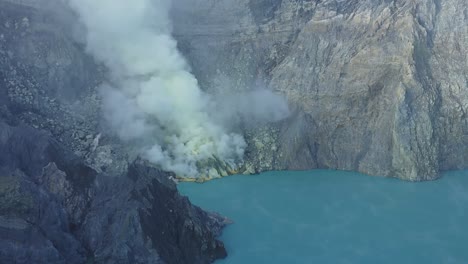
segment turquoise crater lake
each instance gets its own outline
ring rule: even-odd
[[[319,170],[304,172],[272,172],[249,176],[234,176],[208,182],[203,184],[181,183],[178,187],[182,194],[187,195],[193,203],[207,210],[215,211],[235,221],[225,229],[220,239],[225,243],[229,257],[216,263],[233,263],[237,264],[260,263],[328,263],[332,264],[349,263],[435,263],[468,263],[468,171],[461,171],[445,173],[442,179],[430,182],[412,183],[388,178],[372,177],[350,172]]]

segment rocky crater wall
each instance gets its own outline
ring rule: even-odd
[[[413,181],[436,179],[440,171],[467,168],[468,130],[466,117],[468,76],[468,7],[463,0],[344,1],[294,0],[262,1],[236,0],[197,0],[195,5],[183,1],[176,5],[174,12],[175,33],[196,74],[204,87],[217,93],[226,89],[240,90],[250,89],[259,83],[285,96],[295,112],[287,121],[247,132],[250,147],[247,160],[251,170],[332,168],[357,171],[373,175],[390,176]]]

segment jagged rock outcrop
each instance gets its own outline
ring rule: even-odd
[[[247,162],[251,170],[330,168],[357,171],[373,175],[391,176],[409,180],[429,180],[437,178],[440,171],[468,167],[468,125],[466,116],[468,84],[468,7],[464,0],[402,0],[361,1],[297,0],[254,1],[250,0],[203,0],[189,1],[179,1],[174,11],[175,34],[203,87],[216,92],[226,89],[245,90],[261,83],[285,96],[293,107],[293,113],[287,121],[248,132],[249,146]]]
[[[291,117],[280,123],[245,132],[249,145],[246,157],[246,172],[282,169],[332,168],[357,171],[374,175],[392,176],[410,180],[427,180],[437,178],[441,170],[467,168],[467,122],[465,113],[467,81],[467,8],[462,0],[438,1],[407,0],[403,1],[313,1],[277,0],[273,1],[225,0],[196,0],[189,3],[177,0],[173,11],[175,36],[179,41],[179,47],[188,58],[203,88],[212,93],[251,89],[260,83],[286,96],[293,110]],[[98,171],[122,172],[137,155],[108,135],[99,135],[105,128],[100,125],[99,97],[95,88],[103,80],[106,70],[95,64],[73,34],[74,16],[60,1],[50,0],[44,5],[32,0],[22,1],[2,0],[0,12],[0,79],[6,98],[13,106],[8,113],[0,109],[3,116],[13,115],[24,122],[50,131]]]
[[[136,159],[136,154],[127,149],[108,134],[101,136],[101,131],[106,131],[106,127],[101,126],[100,101],[97,86],[103,81],[106,70],[96,64],[92,58],[85,53],[84,46],[76,35],[76,17],[61,0],[50,0],[44,1],[28,0],[20,1],[0,0],[0,77],[1,97],[0,116],[25,123],[37,128],[47,130],[60,142],[85,159],[95,170],[118,174],[126,171],[128,163]]]
[[[227,255],[223,244],[216,239],[225,223],[225,219],[215,214],[209,214],[192,205],[187,198],[179,195],[174,182],[169,178],[175,176],[151,166],[142,161],[111,136],[102,132],[106,128],[100,126],[100,99],[96,88],[103,80],[106,71],[84,52],[84,47],[74,34],[76,22],[74,15],[60,0],[39,1],[35,0],[14,1],[10,0],[0,0],[0,263],[209,263]]]
[[[284,95],[291,105],[292,113],[287,120],[245,131],[248,147],[245,159],[247,172],[288,169],[335,168],[411,180],[431,180],[437,178],[441,170],[468,168],[468,125],[466,111],[468,104],[468,8],[464,0],[210,0],[181,0],[173,2],[174,34],[203,88],[213,94],[252,89],[259,84]],[[170,175],[137,159],[136,153],[113,137],[100,122],[100,99],[96,87],[105,80],[106,70],[86,54],[84,45],[77,36],[76,17],[61,0],[0,0],[0,262],[39,263],[187,263],[207,263],[226,254],[222,244],[215,239],[224,224],[224,219],[192,206],[186,198],[179,196]]]
[[[24,125],[13,126],[0,122],[0,263],[211,263],[213,260],[227,256],[223,244],[216,239],[225,223],[225,219],[215,214],[209,214],[191,205],[187,198],[180,196],[169,174],[152,167],[138,160],[131,164],[125,175],[108,175],[100,174],[88,166],[77,156],[63,148],[60,144],[45,133]]]

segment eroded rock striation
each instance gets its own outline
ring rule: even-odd
[[[247,128],[244,133],[248,146],[245,158],[245,173],[270,170],[328,168],[357,171],[373,175],[389,176],[415,181],[436,179],[441,171],[468,167],[468,125],[466,112],[468,101],[468,4],[461,0],[173,0],[174,33],[180,50],[186,55],[201,86],[209,93],[218,95],[249,90],[260,86],[284,95],[292,109],[290,118],[277,123]],[[207,263],[226,255],[223,244],[215,239],[226,222],[222,217],[204,212],[179,195],[169,173],[164,172],[139,159],[130,146],[123,144],[109,133],[101,120],[101,100],[96,88],[105,80],[107,70],[87,54],[77,26],[76,17],[61,0],[0,0],[0,262],[35,263]]]
[[[215,240],[225,223],[225,219],[215,214],[209,214],[192,205],[187,198],[179,195],[170,175],[150,166],[143,161],[137,160],[129,165],[127,172],[122,175],[110,175],[100,174],[85,164],[81,158],[63,148],[60,144],[45,133],[24,125],[12,126],[0,121],[0,263],[210,263],[216,259],[227,256],[222,242]]]
[[[331,168],[357,171],[373,175],[391,176],[409,180],[428,180],[437,178],[441,170],[467,168],[467,123],[465,114],[467,81],[467,8],[463,0],[431,1],[408,0],[398,1],[304,1],[195,0],[190,2],[178,1],[173,10],[174,34],[179,41],[179,47],[191,62],[193,71],[204,89],[213,94],[251,89],[259,84],[286,96],[293,110],[292,116],[283,122],[245,131],[247,141],[246,172],[285,169]],[[105,128],[100,125],[100,99],[95,89],[104,80],[106,69],[96,64],[84,51],[84,45],[73,35],[76,16],[59,0],[49,0],[41,4],[34,0],[20,1],[1,0],[0,20],[0,55],[2,94],[12,102],[11,113],[1,110],[2,115],[13,115],[30,125],[47,130],[99,171],[124,172],[137,155],[109,135],[98,135]]]
[[[346,1],[324,0],[257,0],[189,0],[179,2],[174,11],[175,31],[180,47],[189,58],[195,73],[204,86],[216,92],[226,89],[242,90],[251,88],[259,82],[285,96],[295,112],[284,122],[247,132],[249,143],[248,163],[251,170],[331,168],[357,171],[373,175],[391,176],[414,181],[436,179],[440,171],[467,168],[468,126],[466,112],[468,101],[468,7],[465,0],[379,0],[356,0]]]

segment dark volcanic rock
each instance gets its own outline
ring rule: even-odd
[[[93,263],[209,263],[216,259],[227,256],[224,247],[216,238],[225,223],[221,217],[207,213],[191,205],[187,198],[179,195],[175,185],[169,178],[170,174],[151,167],[138,159],[129,168],[126,174],[113,176],[100,174],[84,164],[80,158],[68,151],[44,132],[22,125],[14,127],[0,121],[0,263],[84,263],[89,260]]]
[[[153,263],[158,256],[168,263],[209,263],[215,259],[227,256],[223,244],[215,239],[223,225],[222,218],[214,217],[198,208],[191,205],[187,198],[179,195],[174,183],[169,178],[170,174],[151,167],[141,161],[137,161],[130,166],[126,177],[121,178],[105,177],[98,179],[98,186],[95,190],[96,194],[79,235],[85,243],[87,247],[95,249],[94,256],[99,262],[108,263]]]
[[[76,223],[71,214],[77,214],[81,218],[90,198],[89,194],[91,184],[95,177],[93,171],[81,164],[70,154],[60,149],[58,145],[45,134],[26,126],[12,127],[0,121],[0,187],[0,254],[0,259],[10,263],[81,263],[85,261],[86,251],[72,233],[70,227]],[[67,175],[58,169],[56,164],[65,171],[75,171]]]
[[[34,0],[19,1],[0,0],[0,104],[0,116],[13,122],[22,122],[34,127],[49,131],[62,145],[86,160],[89,165],[99,172],[104,170],[118,174],[125,173],[127,162],[132,161],[124,151],[111,151],[120,148],[112,142],[109,135],[97,136],[101,133],[100,120],[100,100],[97,87],[102,82],[105,70],[94,62],[92,58],[85,53],[84,46],[75,35],[77,23],[73,14],[61,0],[38,1]],[[100,144],[93,145],[98,137]]]
[[[105,70],[85,54],[84,47],[75,35],[77,23],[73,13],[59,0],[40,1],[36,0],[0,0],[0,263],[211,263],[214,259],[226,256],[223,244],[215,239],[224,225],[223,218],[205,212],[191,205],[187,198],[180,196],[168,174],[138,160],[110,135],[101,132],[99,112],[100,104],[97,86],[102,82]]]

